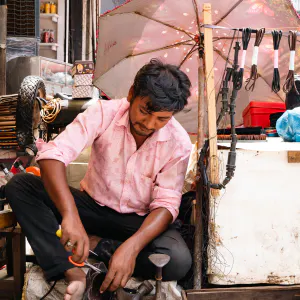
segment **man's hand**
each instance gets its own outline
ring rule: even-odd
[[[109,265],[109,269],[107,274],[100,288],[100,293],[102,293],[108,289],[110,291],[114,291],[121,286],[121,287],[125,287],[126,284],[130,278],[134,271],[135,266],[136,262],[136,258],[138,254],[134,252],[132,244],[128,240],[122,244],[115,252],[111,258]]]
[[[73,251],[73,257],[72,259],[76,262],[80,263],[87,259],[89,252],[89,240],[86,232],[78,215],[78,214],[69,215],[64,217],[61,225],[62,233],[61,242],[64,246],[67,251]],[[68,240],[73,246],[67,247]]]

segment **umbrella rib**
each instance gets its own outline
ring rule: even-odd
[[[195,45],[193,44],[189,44],[187,43],[195,40],[191,39],[192,40],[186,40],[182,42],[177,43],[163,47],[151,50],[150,50],[135,54],[131,54],[125,57],[128,58],[133,57],[146,54],[155,52],[167,49],[173,48],[180,45]]]
[[[244,0],[240,0],[234,4],[225,15],[224,15],[213,25],[217,25],[227,17],[235,8],[241,4]]]
[[[201,29],[199,17],[199,12],[198,7],[196,1],[197,0],[193,0],[193,4],[196,16],[198,31],[200,35],[200,33]]]
[[[191,33],[190,33],[183,29],[166,23],[156,19],[149,17],[138,12],[135,12],[135,14],[139,15],[145,18],[156,22],[166,26],[175,30],[180,31],[184,33],[189,36],[189,37],[193,39],[194,37],[195,36]]]
[[[179,67],[180,69],[183,64],[194,50],[197,45],[198,44],[195,44],[186,55],[182,61],[179,65]]]

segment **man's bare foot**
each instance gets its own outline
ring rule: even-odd
[[[90,250],[94,251],[94,250],[100,241],[101,239],[100,237],[92,235],[87,236],[89,237],[89,240]]]
[[[70,269],[65,272],[66,280],[67,280],[69,284],[67,288],[66,293],[64,297],[64,300],[82,300],[84,293],[86,285],[86,274],[81,269],[77,268],[74,268]]]

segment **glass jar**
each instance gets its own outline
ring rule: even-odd
[[[44,33],[44,43],[49,43],[49,40],[50,34],[49,30],[45,30]]]
[[[50,2],[46,2],[48,3],[45,3],[45,12],[46,14],[50,14],[51,12],[51,6]]]
[[[57,14],[57,4],[53,2],[50,4],[50,8],[51,14]]]
[[[54,34],[54,30],[50,30],[49,35],[49,43],[54,43],[55,41]]]

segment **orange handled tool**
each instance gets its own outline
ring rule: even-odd
[[[81,263],[77,263],[72,260],[72,256],[69,256],[68,258],[69,262],[76,266],[77,267],[88,267],[92,269],[98,273],[107,273],[107,269],[104,263],[102,261],[100,265],[101,269],[97,267],[96,267],[88,262],[86,261],[85,261]]]
[[[96,267],[88,262],[86,261],[85,261],[81,263],[77,263],[73,261],[72,256],[69,256],[68,258],[69,262],[76,266],[77,267],[88,267],[92,269],[98,273],[107,273],[108,270],[107,269],[104,263],[101,263],[100,265],[101,269]],[[60,238],[62,237],[62,231],[63,230],[59,229],[56,232],[56,236]],[[97,256],[99,256],[96,253],[90,250],[89,249],[90,253],[91,253]],[[74,252],[74,248],[73,251],[71,252]]]

